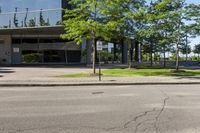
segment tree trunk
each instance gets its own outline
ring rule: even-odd
[[[187,31],[186,34],[186,61],[188,61],[188,40]]]
[[[166,66],[166,52],[164,50],[164,69]]]
[[[148,57],[148,53],[146,53],[146,61],[149,61]]]
[[[153,66],[153,45],[151,41],[150,48],[150,55],[151,67]]]
[[[179,69],[179,42],[177,42],[176,47],[176,71],[180,70]]]
[[[93,42],[92,46],[93,44],[93,74],[96,74],[96,41],[94,37],[92,41]]]
[[[128,55],[129,59],[128,58],[129,62],[129,64],[128,62],[129,66],[129,69],[133,68],[132,67],[131,54],[131,49],[127,50],[129,51],[129,57]]]
[[[113,57],[114,61],[118,61],[117,58],[116,52],[117,54],[116,47],[117,43],[114,43],[114,59]]]
[[[132,68],[133,54],[133,48],[132,43],[129,39],[128,44],[129,57],[128,55],[129,58],[128,61],[129,59],[129,64],[128,62],[129,66],[129,70],[130,69]]]
[[[166,66],[166,54],[165,45],[164,48],[164,69]]]

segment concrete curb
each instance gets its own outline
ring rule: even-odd
[[[200,82],[142,82],[140,83],[80,83],[72,84],[74,83],[70,84],[55,84],[57,83],[51,84],[46,84],[32,83],[28,84],[24,83],[4,84],[0,84],[0,87],[54,87],[58,86],[62,87],[67,86],[115,86],[120,85],[118,86],[122,85],[120,86],[129,85],[196,85],[194,84],[198,85],[199,84],[200,86]]]

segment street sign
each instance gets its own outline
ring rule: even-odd
[[[97,51],[102,51],[103,49],[103,43],[101,41],[97,41]]]
[[[19,53],[20,51],[20,49],[18,48],[13,48],[13,52],[15,53]]]

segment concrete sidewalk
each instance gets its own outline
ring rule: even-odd
[[[176,77],[102,77],[102,81],[98,81],[98,77],[94,77],[92,78],[64,78],[66,79],[60,78],[55,78],[28,80],[0,80],[0,86],[78,86],[97,85],[147,85],[152,84],[156,85],[167,84],[200,84],[200,77]]]
[[[98,77],[84,78],[58,78],[54,76],[56,76],[66,74],[70,74],[84,72],[88,72],[92,70],[89,68],[48,68],[42,67],[44,68],[30,67],[10,67],[8,68],[0,68],[0,75],[2,75],[2,77],[0,77],[0,86],[71,86],[92,85],[138,85],[159,84],[200,84],[200,77],[159,77],[155,76],[149,77],[102,77],[102,81],[98,81]]]

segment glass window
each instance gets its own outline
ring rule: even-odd
[[[37,39],[36,39],[29,38],[25,39],[22,39],[22,43],[34,44],[39,42],[38,41]]]
[[[12,44],[20,44],[21,43],[21,39],[12,39]]]
[[[29,27],[48,26],[52,26],[61,25],[62,23],[62,13],[61,6],[62,8],[61,0],[0,0],[0,28],[10,28]]]
[[[4,40],[0,40],[0,44],[4,44]]]

